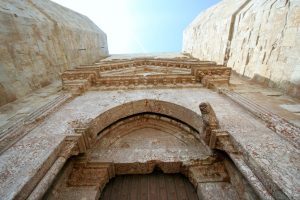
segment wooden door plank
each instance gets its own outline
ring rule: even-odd
[[[114,182],[113,185],[110,197],[110,200],[119,200],[120,198],[120,194],[123,178],[123,176],[118,176]]]
[[[128,178],[131,183],[131,188],[129,190],[129,199],[132,200],[138,200],[139,198],[139,192],[137,192],[141,189],[139,188],[140,184],[139,180],[141,180],[138,177],[138,175],[134,176],[130,175],[132,176],[128,176]]]
[[[183,177],[179,174],[177,174],[173,176],[175,187],[176,188],[176,192],[178,200],[188,200],[188,197],[186,193],[185,184],[183,182]]]
[[[173,176],[167,175],[165,177],[165,181],[167,190],[168,200],[177,200],[176,190],[173,178],[171,177]]]
[[[162,200],[168,200],[167,191],[165,180],[165,178],[164,174],[160,173],[159,175],[158,173],[158,181],[159,189],[158,187],[159,192],[158,190],[159,194],[159,199]]]
[[[149,175],[134,175],[118,176],[110,181],[104,189],[102,194],[99,200],[157,200],[155,199],[164,200],[198,200],[197,194],[195,189],[188,179],[182,175],[178,174],[165,174],[157,172]]]
[[[148,175],[148,200],[159,200],[159,196],[158,183],[157,185],[158,179],[156,178],[158,178],[156,173],[153,173]]]
[[[120,199],[124,200],[128,200],[129,192],[127,192],[131,189],[130,186],[131,188],[130,184],[130,180],[128,176],[123,176],[122,188],[121,186],[120,191]]]
[[[148,176],[146,175],[142,176],[142,175],[139,176],[140,182],[140,187],[141,185],[140,192],[140,198],[138,199],[143,200],[148,200]]]

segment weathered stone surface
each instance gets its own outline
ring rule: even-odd
[[[227,42],[229,38],[231,25],[233,21],[232,17],[233,13],[237,11],[247,0],[225,0],[223,1],[197,16],[194,20],[185,30],[183,34],[183,46],[182,50],[186,53],[190,53],[193,57],[198,58],[201,60],[214,61],[220,64],[224,64],[224,58],[226,51],[227,46]]]
[[[272,86],[276,86],[283,89],[291,95],[299,97],[300,91],[300,68],[299,64],[300,60],[300,36],[299,22],[300,16],[300,4],[298,0],[291,1],[275,0],[270,1],[266,0],[239,1],[233,0],[225,0],[212,8],[201,14],[188,26],[184,33],[183,51],[188,53],[201,60],[208,60],[215,61],[220,64],[224,64],[241,74]]]
[[[57,199],[61,200],[68,199],[77,199],[81,196],[81,199],[92,200],[98,199],[100,194],[100,191],[98,186],[101,181],[103,182],[103,178],[102,180],[97,174],[97,177],[93,178],[94,177],[87,176],[85,180],[90,180],[100,178],[100,179],[98,179],[100,182],[96,182],[96,184],[94,185],[90,185],[79,186],[75,185],[71,186],[67,183],[70,181],[70,176],[74,170],[73,165],[74,167],[73,162],[68,163],[70,164],[65,165],[65,166],[61,171],[60,175],[56,177],[56,179],[54,183],[47,193],[43,198],[48,200],[51,199]],[[102,177],[108,176],[104,173],[100,174],[104,176]],[[84,179],[76,179],[81,181]],[[90,173],[86,173],[87,175]],[[76,182],[79,183],[80,185],[80,182]],[[74,177],[77,178],[79,177]]]
[[[94,118],[100,124],[93,124],[96,134],[111,123],[106,125],[105,121],[116,121],[124,116],[134,114],[135,110],[141,112],[149,111],[156,112],[161,112],[183,120],[197,127],[196,120],[190,117],[194,116],[185,114],[183,110],[173,107],[175,112],[173,114],[168,104],[150,103],[150,107],[147,107],[151,101],[144,101],[144,103],[138,104],[131,103],[126,106],[126,103],[138,100],[149,99],[161,100],[174,103],[189,109],[200,115],[199,102],[209,101],[216,112],[221,128],[228,130],[228,132],[235,140],[252,164],[256,166],[257,172],[262,172],[267,171],[268,173],[264,175],[264,179],[272,185],[277,185],[288,196],[297,200],[296,188],[298,187],[299,151],[265,126],[250,114],[233,102],[226,98],[216,93],[204,88],[195,88],[193,89],[160,89],[117,91],[88,91],[82,96],[77,97],[71,102],[65,105],[58,111],[48,118],[46,122],[42,124],[9,149],[0,155],[1,161],[0,165],[1,187],[0,193],[6,197],[11,198],[19,192],[22,191],[22,187],[34,177],[32,175],[37,173],[37,169],[44,165],[49,157],[57,155],[58,147],[67,134],[75,134],[69,122],[77,120],[89,122]],[[119,111],[119,105],[127,109]],[[106,112],[115,107],[111,113]],[[278,159],[279,157],[286,158],[282,160]]]
[[[230,178],[230,182],[235,189],[239,197],[239,199],[252,200],[259,199],[259,197],[261,197],[261,199],[270,199],[265,197],[267,196],[262,197],[258,195],[253,191],[253,189],[242,174],[240,168],[238,169],[231,161],[227,160],[224,161],[226,168],[226,169]],[[253,179],[253,178],[252,176],[248,176]]]
[[[12,0],[5,0],[0,2],[0,106],[19,98],[38,88],[44,87],[55,80],[59,80],[59,74],[66,70],[82,64],[91,64],[103,57],[108,55],[106,36],[95,24],[86,17],[50,1],[40,0],[28,0],[24,1]]]
[[[299,105],[299,101],[281,97],[278,91],[269,91],[248,82],[229,84],[231,69],[216,64],[230,65],[241,74],[252,77],[264,76],[282,87],[293,86],[298,82],[297,66],[299,46],[294,36],[299,33],[298,0],[292,1],[225,0],[196,19],[185,33],[185,50],[198,58],[215,61],[200,61],[186,54],[143,55],[113,56],[95,63],[101,56],[107,55],[106,35],[85,17],[48,1],[34,0],[22,1],[6,0],[0,4],[0,23],[5,24],[0,29],[0,52],[5,64],[0,69],[0,105],[24,95],[57,79],[59,73],[63,71],[62,80],[65,93],[55,95],[48,93],[37,95],[48,100],[31,101],[33,105],[28,106],[29,101],[8,105],[1,108],[0,122],[2,126],[0,130],[0,197],[6,199],[77,199],[97,199],[106,183],[116,175],[123,174],[150,173],[157,168],[166,173],[181,173],[187,176],[197,189],[199,198],[205,199],[299,199],[299,154],[299,116],[278,106],[284,104]],[[203,40],[203,34],[214,38],[209,40]],[[259,104],[277,112],[272,114]],[[206,88],[218,89],[218,93]],[[294,93],[298,87],[291,87]],[[268,69],[261,68],[263,63]],[[292,66],[286,69],[284,64]],[[287,119],[282,118],[281,111]]]
[[[202,183],[198,184],[197,191],[197,192],[199,199],[208,200],[217,200],[221,199],[228,200],[238,200],[239,198],[238,194],[237,193],[234,189],[232,185],[229,183],[223,182],[215,183],[211,183],[207,182],[209,183]]]
[[[227,96],[202,87],[200,83],[195,88],[189,88],[184,84],[182,88],[164,89],[156,86],[151,89],[147,87],[142,89],[135,86],[134,82],[127,83],[136,89],[126,88],[103,90],[103,86],[94,83],[96,79],[92,77],[89,80],[94,84],[78,97],[74,96],[58,107],[49,115],[39,121],[39,116],[45,116],[43,106],[37,110],[37,122],[33,122],[36,128],[29,130],[0,153],[0,194],[8,199],[14,198],[23,199],[29,196],[42,196],[46,188],[54,181],[55,188],[50,195],[53,199],[62,198],[73,198],[75,194],[85,197],[96,198],[107,181],[106,172],[101,175],[102,171],[97,166],[107,162],[113,166],[110,174],[150,173],[155,169],[160,169],[166,173],[180,172],[189,177],[190,166],[195,168],[193,181],[196,177],[204,181],[202,191],[215,187],[222,197],[225,187],[240,197],[249,197],[248,193],[254,193],[263,199],[282,198],[297,199],[299,160],[299,150],[291,141],[283,138],[261,118],[247,111],[259,107],[249,100],[245,101],[244,97],[235,102]],[[221,67],[205,67],[201,65],[215,65],[210,62],[201,62],[184,58],[168,59],[141,58],[129,60],[105,60],[93,65],[83,66],[67,71],[67,80],[84,80],[91,71],[96,70],[92,75],[98,76],[99,73],[109,78],[116,77],[122,82],[122,71],[129,78],[154,74],[159,78],[170,74],[176,74],[181,78],[187,71],[200,80],[206,76],[223,75],[229,80],[230,74]],[[234,84],[221,87],[236,90],[239,96],[253,95],[253,91],[260,92],[260,98],[254,98],[258,103],[265,102],[268,109],[274,109],[277,113],[283,110],[279,105],[292,100],[276,101],[275,93],[248,82],[243,82],[234,80]],[[244,177],[243,182],[237,177],[229,181],[227,177],[236,177],[234,171],[229,175],[224,167],[214,167],[215,162],[220,162],[210,148],[225,151],[230,157]],[[83,167],[68,171],[62,185],[51,179],[56,175],[60,181],[58,170],[51,170],[59,158],[67,159],[71,156],[77,156],[75,160]],[[215,114],[213,122],[203,108],[201,113],[198,106],[202,102],[208,102]],[[15,115],[11,113],[26,103],[18,106],[4,106],[3,113],[8,113],[7,117]],[[211,126],[209,141],[205,141],[205,128]],[[295,122],[299,117],[294,113],[284,114]],[[53,97],[48,99],[50,107],[56,107],[52,102]],[[276,127],[280,127],[285,122],[279,120]],[[17,129],[23,130],[27,126],[21,126]],[[240,184],[243,190],[236,191]],[[225,90],[216,86],[217,91]],[[214,184],[210,181],[222,181]],[[286,158],[279,161],[278,157]],[[50,180],[48,174],[52,175]],[[233,155],[237,155],[238,160]]]
[[[90,159],[95,162],[133,163],[135,162],[146,163],[147,161],[176,162],[188,162],[191,160],[196,160],[205,159],[212,155],[203,144],[201,144],[197,138],[198,132],[183,124],[169,118],[158,116],[160,115],[140,115],[123,120],[118,124],[111,126],[99,134],[94,148],[89,154]]]

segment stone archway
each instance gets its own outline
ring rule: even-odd
[[[109,126],[100,132],[94,145],[85,155],[87,162],[110,163],[114,163],[116,174],[139,173],[150,173],[156,165],[159,167],[165,172],[179,172],[178,165],[180,163],[188,163],[192,161],[205,160],[213,155],[206,145],[201,142],[197,137],[200,133],[189,125],[171,117],[155,113],[139,113],[119,120]],[[166,168],[163,167],[169,164],[174,166],[173,170],[170,165]],[[138,166],[133,166],[138,164]]]
[[[230,181],[232,176],[239,181],[239,187],[243,187],[252,192],[251,188],[239,173],[232,163],[225,157],[213,153],[204,140],[212,130],[209,130],[209,124],[198,114],[184,107],[169,102],[145,99],[128,103],[109,109],[94,119],[83,129],[79,129],[84,137],[82,140],[86,150],[79,155],[70,159],[61,172],[46,195],[48,199],[73,199],[76,197],[91,199],[97,199],[110,179],[118,175],[131,174],[149,174],[155,169],[159,169],[166,173],[180,173],[186,176],[198,191],[198,196],[202,198],[207,196],[213,195],[214,191],[219,192],[218,197],[237,199],[246,192],[239,193],[238,189]],[[228,195],[224,189],[229,191]],[[256,197],[254,191],[252,196]]]
[[[202,141],[205,137],[204,132],[204,126],[203,121],[200,115],[189,109],[183,106],[173,103],[165,101],[152,99],[142,99],[121,104],[114,107],[109,107],[97,116],[87,122],[81,122],[80,120],[76,120],[70,123],[74,130],[77,135],[72,135],[65,140],[70,141],[75,141],[78,146],[78,150],[80,153],[84,153],[93,146],[98,137],[98,134],[111,125],[120,120],[124,119],[128,117],[142,113],[151,113],[177,120],[182,124],[192,128],[198,132],[195,136],[207,149],[208,152],[211,149]]]
[[[90,125],[90,129],[89,131],[93,134],[97,134],[110,125],[119,120],[123,118],[141,113],[155,113],[161,115],[167,116],[187,124],[199,132],[200,136],[203,132],[203,122],[201,116],[193,111],[177,104],[165,101],[153,99],[144,99],[125,103],[109,109],[98,116],[94,119]]]

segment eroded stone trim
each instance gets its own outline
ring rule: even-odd
[[[198,114],[182,106],[168,102],[159,100],[149,99],[140,100],[129,102],[115,107],[110,109],[98,116],[90,122],[89,131],[92,137],[96,137],[98,133],[102,132],[103,130],[119,120],[138,114],[145,113],[151,113],[155,114],[168,116],[170,118],[176,119],[190,125],[190,126],[199,131],[201,135],[203,126],[201,118]]]
[[[254,190],[256,191],[260,198],[270,200],[274,199],[270,193],[269,194],[266,188],[259,179],[255,176],[253,171],[247,166],[243,159],[243,154],[238,151],[238,147],[236,147],[229,134],[226,130],[222,130],[220,129],[218,120],[214,111],[211,105],[207,102],[204,102],[199,105],[200,110],[202,114],[202,118],[205,126],[204,128],[205,134],[205,141],[210,148],[220,150],[226,152],[231,158],[239,170],[247,180]]]
[[[5,125],[0,128],[0,154],[2,153],[15,143],[25,136],[28,133],[40,124],[41,121],[56,109],[66,102],[67,101],[72,98],[72,95],[70,94],[63,93],[53,100],[35,110],[26,117],[19,120],[15,122],[9,123]]]
[[[67,185],[73,187],[80,186],[95,186],[100,189],[100,191],[104,188],[105,184],[109,182],[109,180],[117,175],[132,174],[148,174],[153,172],[155,168],[159,168],[165,173],[181,173],[188,177],[192,183],[196,186],[198,181],[203,182],[210,182],[229,181],[228,175],[224,167],[221,162],[214,157],[210,157],[205,160],[203,160],[187,165],[185,165],[181,162],[164,162],[157,160],[151,160],[147,162],[143,163],[136,162],[134,163],[112,163],[90,162],[84,162],[79,159],[79,160],[74,161],[74,165],[71,172],[68,177]]]
[[[96,134],[93,135],[89,130],[91,124],[89,123],[85,123],[77,120],[70,123],[72,127],[74,130],[75,134],[71,134],[67,135],[66,140],[67,141],[68,141],[71,143],[76,143],[76,148],[77,146],[78,153],[83,153],[87,151],[95,141]],[[68,156],[73,155],[75,154],[71,154]],[[75,155],[77,155],[76,152]]]
[[[222,89],[219,93],[223,94],[244,108],[262,121],[266,126],[277,134],[282,138],[290,143],[294,146],[299,149],[300,147],[300,128],[289,122],[283,118],[269,111],[265,108],[257,104],[243,96],[235,92],[224,89]]]
[[[44,176],[35,187],[28,198],[27,199],[33,200],[38,199],[42,199],[43,196],[49,188],[53,182],[55,178],[61,170],[64,165],[68,159],[72,156],[77,155],[81,152],[87,150],[82,148],[82,141],[83,135],[81,134],[75,135],[77,136],[70,135],[66,137],[58,154],[58,156],[56,160],[49,169]]]
[[[43,196],[51,185],[53,181],[64,165],[67,159],[63,157],[58,157],[58,158],[48,171],[46,174],[34,189],[33,191],[27,199],[30,200],[42,199]]]
[[[115,177],[115,166],[111,163],[82,163],[78,162],[80,163],[75,163],[74,165],[67,181],[67,185],[71,187],[90,186],[94,186],[100,189],[100,191],[101,191],[111,178]]]
[[[227,153],[238,153],[238,151],[234,144],[231,140],[230,136],[227,131],[226,131],[219,129],[215,129],[211,131],[211,133],[209,143],[209,147],[213,149],[216,149],[221,150]]]
[[[134,115],[116,122],[112,124],[108,127],[101,131],[101,132],[97,134],[101,137],[97,139],[99,139],[112,130],[127,123],[132,122],[138,120],[147,121],[148,119],[152,120],[150,119],[158,120],[169,123],[175,126],[176,127],[183,129],[185,131],[189,132],[194,135],[197,139],[200,139],[199,135],[199,131],[196,130],[192,127],[187,124],[176,119],[172,119],[171,117],[157,114],[155,113],[139,113],[141,114]]]
[[[232,141],[228,132],[223,130],[217,129],[211,131],[211,137],[209,143],[210,148],[220,150],[226,152],[230,157],[233,161],[235,165],[243,175],[248,182],[258,195],[261,199],[272,200],[274,199],[272,195],[268,192],[267,188],[258,178],[250,167],[245,163],[244,158],[242,153],[237,150],[237,148]]]
[[[99,63],[94,64],[98,67],[102,68],[101,70],[105,71],[108,70],[124,68],[140,65],[150,65],[163,66],[172,67],[187,68],[191,68],[192,66],[207,65],[216,65],[216,62],[210,61],[189,60],[185,59],[164,59],[138,58],[134,58],[136,59],[124,60],[120,60],[102,61]],[[78,68],[84,69],[82,68],[95,68],[95,66],[82,66]]]
[[[274,199],[271,194],[270,194],[262,183],[256,176],[250,168],[249,168],[240,155],[233,154],[229,154],[230,158],[231,158],[235,165],[243,175],[246,179],[248,182],[259,196],[261,199],[266,200],[274,200]]]
[[[217,86],[224,85],[229,85],[229,82],[231,74],[231,68],[223,67],[213,67],[207,68],[209,67],[204,68],[200,67],[195,67],[193,68],[192,69],[192,74],[196,76],[197,81],[201,82],[205,87],[212,88],[216,88]]]
[[[188,75],[167,75],[163,76],[159,75],[152,75],[147,77],[141,76],[136,76],[132,77],[132,76],[108,77],[103,77],[96,81],[96,87],[113,88],[129,87],[144,86],[164,86],[166,87],[170,85],[193,85],[197,84],[196,79],[194,76]]]
[[[151,87],[172,87],[176,86],[180,87],[185,86],[194,86],[201,83],[208,87],[212,87],[217,84],[224,84],[228,85],[231,72],[231,69],[223,66],[217,65],[212,62],[199,62],[201,61],[193,62],[182,61],[164,60],[146,60],[116,61],[111,63],[97,64],[93,66],[79,67],[72,70],[68,70],[62,74],[63,89],[70,91],[75,95],[79,95],[85,92],[92,86],[94,86],[104,90],[111,89],[124,89],[137,88],[141,86],[146,88]],[[182,73],[183,74],[177,73],[172,75],[168,74],[140,76],[138,75],[132,76],[102,76],[101,73],[109,71],[112,72],[133,67],[145,66],[146,65],[176,68],[182,68],[191,70],[190,74]]]
[[[216,182],[229,182],[230,180],[228,173],[227,173],[224,165],[223,162],[215,162],[208,165],[200,165],[190,166],[188,169],[188,177],[190,181],[194,186],[196,189],[199,183]]]

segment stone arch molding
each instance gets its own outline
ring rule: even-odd
[[[201,116],[195,112],[183,106],[173,103],[165,101],[152,99],[143,99],[139,100],[133,101],[116,106],[100,114],[96,117],[88,122],[82,122],[77,120],[72,122],[71,125],[74,129],[75,134],[68,135],[66,138],[64,148],[68,150],[66,153],[64,149],[62,152],[65,156],[77,155],[79,153],[83,153],[90,149],[94,143],[97,139],[99,133],[111,125],[118,121],[128,117],[144,113],[150,113],[167,117],[178,121],[194,130],[198,132],[197,139],[205,145],[210,152],[209,147],[204,143],[205,133],[205,125]],[[72,152],[69,150],[72,149]],[[65,155],[70,154],[72,155]]]
[[[99,133],[114,123],[127,117],[143,113],[150,113],[165,116],[179,121],[192,129],[197,131],[198,133],[196,137],[206,148],[210,153],[212,149],[222,150],[228,153],[236,153],[233,143],[227,131],[220,129],[216,116],[213,109],[210,104],[206,102],[202,102],[199,106],[202,116],[193,111],[183,106],[173,103],[165,101],[153,99],[143,99],[125,103],[114,107],[100,114],[96,117],[88,122],[82,122],[77,120],[72,122],[71,125],[74,129],[75,134],[68,135],[62,145],[61,156],[67,158],[73,155],[78,155],[78,153],[83,153],[92,147],[97,139]]]
[[[187,163],[193,160],[200,160],[211,156],[211,152],[207,145],[206,145],[198,139],[199,133],[191,127],[175,119],[153,113],[141,113],[139,114],[130,116],[122,119],[114,123],[100,132],[94,144],[85,154],[88,162],[107,163],[145,163],[150,161],[161,162],[179,162]]]
[[[94,133],[98,133],[111,124],[123,118],[141,113],[153,113],[167,116],[178,120],[190,126],[196,130],[201,134],[203,130],[203,125],[201,116],[193,111],[180,105],[165,101],[159,100],[147,99],[140,100],[129,102],[115,107],[101,114],[93,120],[92,128],[89,130]]]

